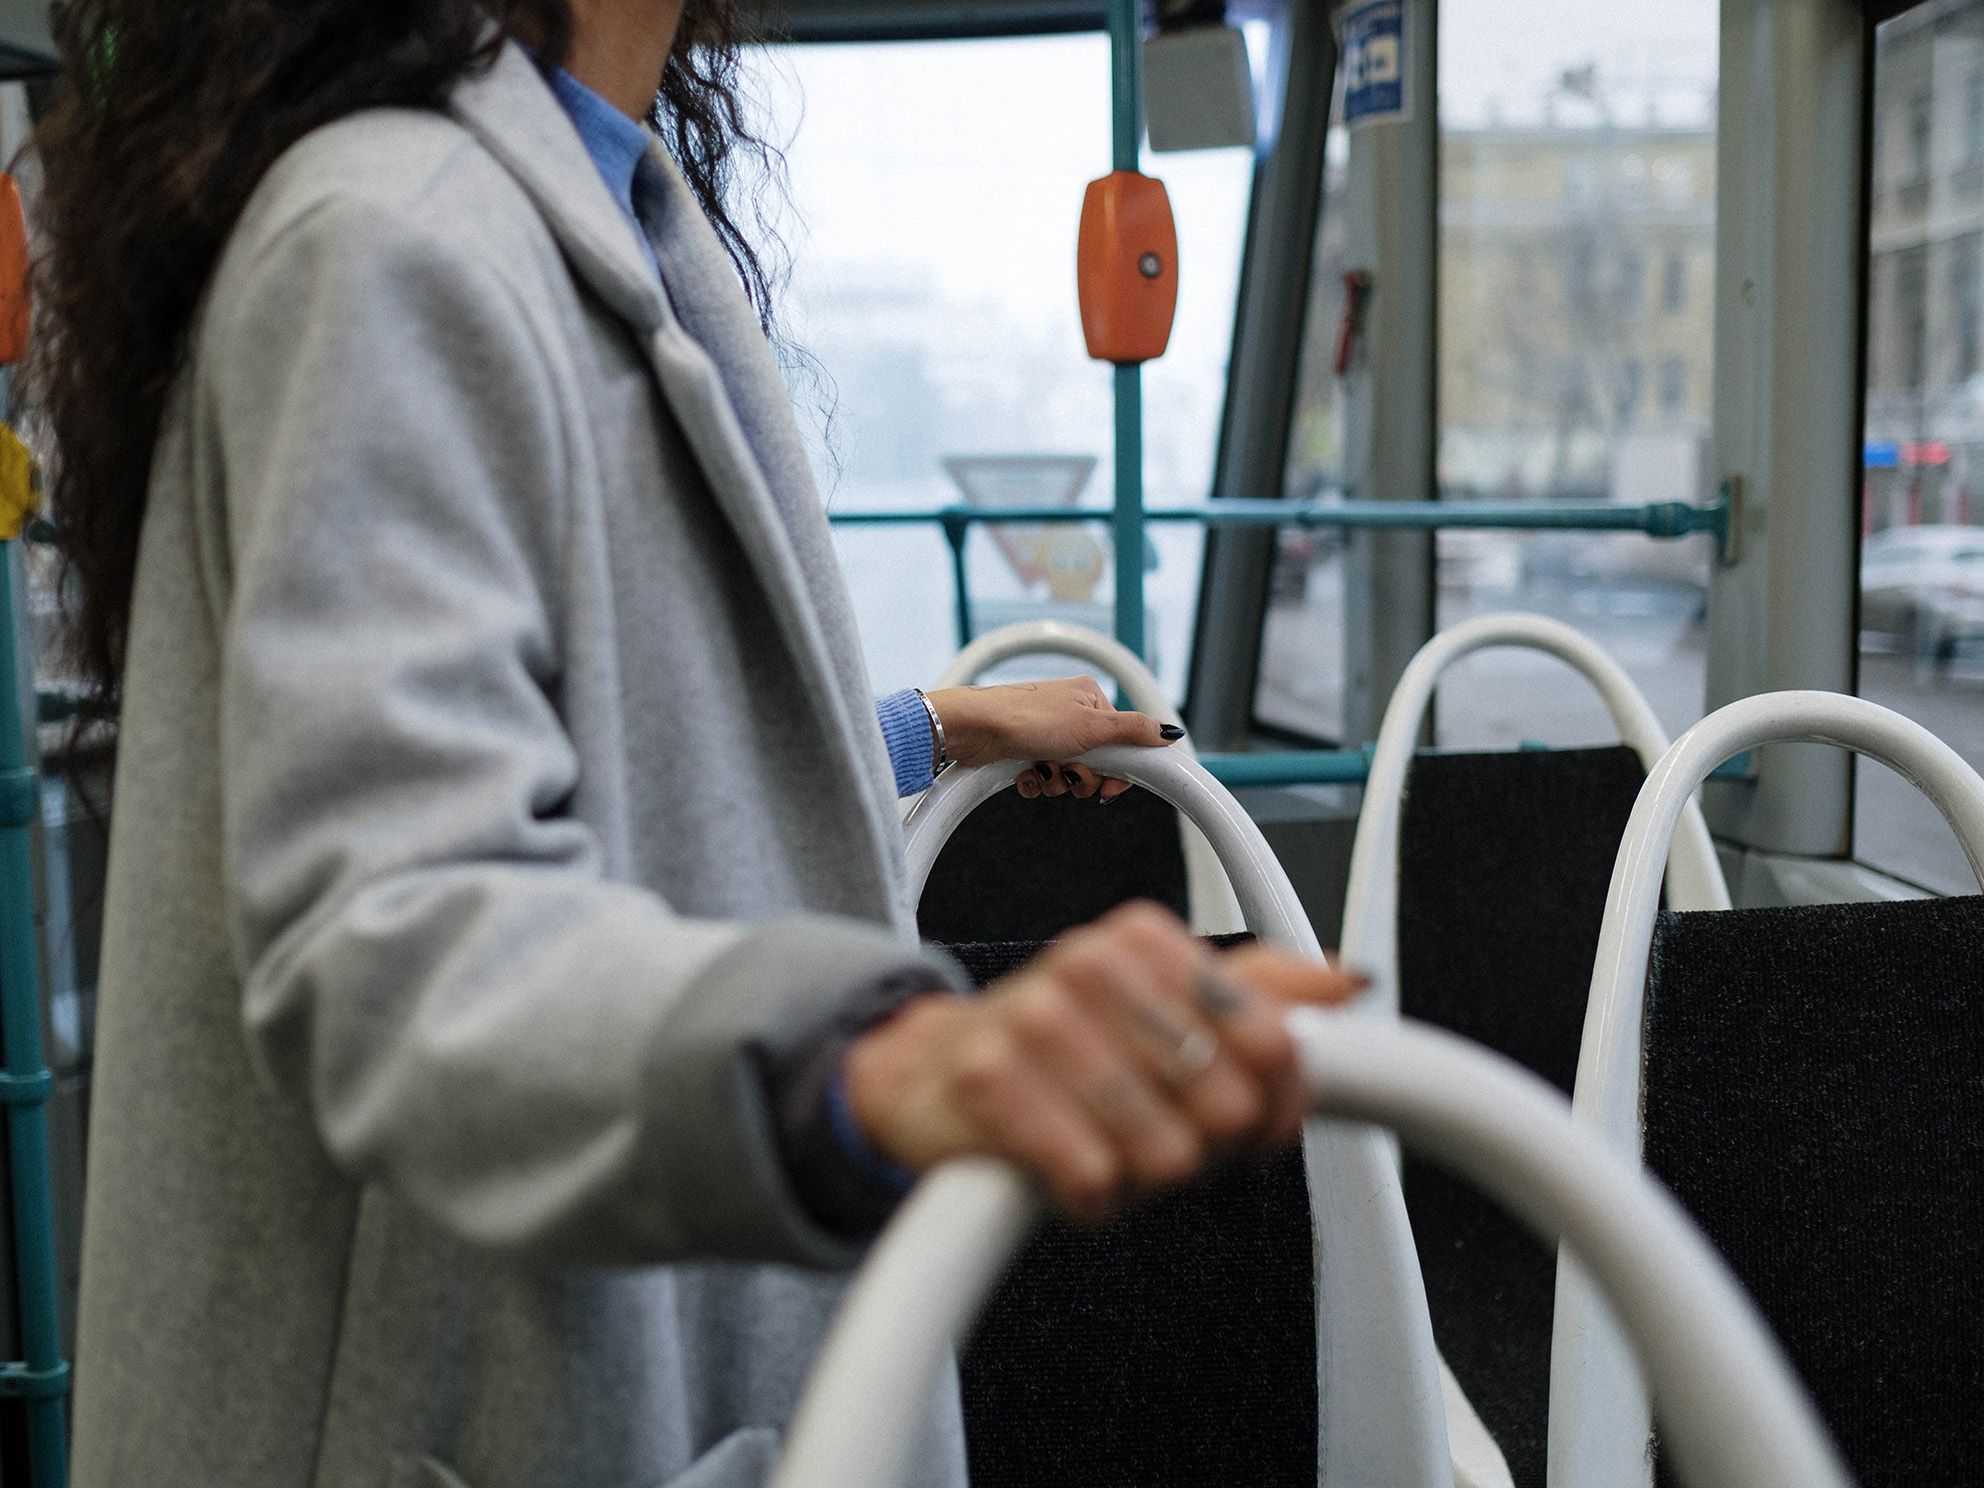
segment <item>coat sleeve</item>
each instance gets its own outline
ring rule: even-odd
[[[557,708],[564,469],[559,409],[530,321],[504,276],[395,210],[362,201],[330,201],[290,223],[218,286],[199,357],[204,425],[220,466],[230,581],[222,618],[222,782],[229,911],[252,1055],[267,1080],[304,1110],[334,1161],[476,1244],[564,1259],[626,1263],[712,1257],[844,1264],[850,1248],[810,1220],[781,1167],[762,1069],[768,1055],[826,1036],[847,1010],[949,983],[949,971],[879,928],[818,917],[750,926],[682,917],[651,892],[604,876],[600,843],[570,809],[580,765]]]

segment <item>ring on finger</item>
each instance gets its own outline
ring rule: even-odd
[[[1163,1078],[1167,1086],[1174,1090],[1180,1089],[1207,1071],[1216,1059],[1219,1047],[1216,1038],[1205,1028],[1195,1027],[1180,1040],[1172,1050],[1163,1073]]]
[[[1219,1045],[1216,1037],[1202,1026],[1184,1026],[1156,1008],[1137,1002],[1131,1009],[1137,1028],[1160,1061],[1158,1075],[1163,1084],[1174,1093],[1206,1071],[1216,1059]]]
[[[1193,993],[1195,1002],[1208,1016],[1217,1019],[1231,1018],[1248,1010],[1252,1002],[1250,996],[1214,971],[1205,969],[1196,976]]]

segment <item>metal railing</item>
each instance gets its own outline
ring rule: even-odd
[[[1480,501],[1293,501],[1228,499],[1194,506],[1145,508],[1133,513],[1136,531],[1151,523],[1194,523],[1209,528],[1381,530],[1463,530],[1631,532],[1666,541],[1701,533],[1714,537],[1720,550],[1728,547],[1731,531],[1729,494],[1724,490],[1712,504],[1662,502],[1634,505]],[[976,636],[970,589],[967,540],[972,526],[1110,522],[1121,538],[1124,518],[1116,511],[1090,507],[990,508],[959,504],[915,508],[839,510],[828,513],[835,526],[860,527],[935,525],[942,531],[950,551],[958,645],[960,650]],[[1123,566],[1119,541],[1117,575],[1133,572],[1136,590],[1142,590],[1142,562]],[[1133,638],[1116,637],[1141,655],[1141,625]]]

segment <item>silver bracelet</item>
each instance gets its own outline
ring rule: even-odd
[[[932,775],[939,774],[952,763],[949,753],[944,725],[929,697],[921,688],[914,690],[928,717],[931,727],[933,739],[933,756]]]

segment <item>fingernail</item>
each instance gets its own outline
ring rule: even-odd
[[[1176,725],[1166,724],[1159,727],[1160,736],[1167,741],[1175,741],[1185,737],[1186,729]]]
[[[1121,794],[1127,794],[1127,792],[1113,796],[1105,795],[1097,792],[1097,800],[1103,805],[1113,804],[1117,800],[1121,798]]]

